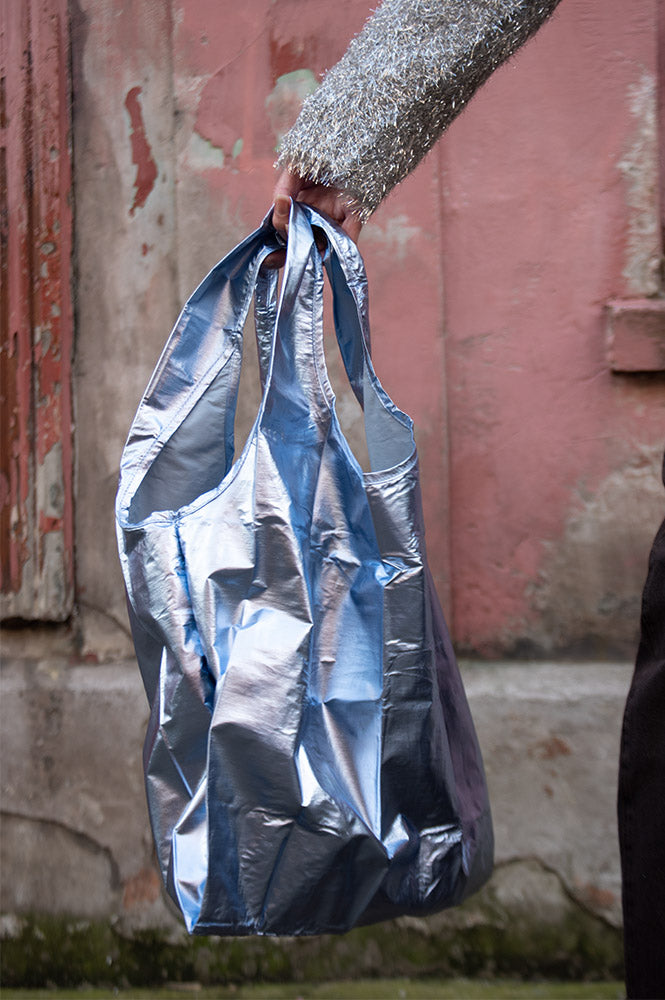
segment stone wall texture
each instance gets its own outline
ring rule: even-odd
[[[264,973],[328,977],[376,974],[494,973],[617,976],[621,971],[620,888],[615,812],[618,733],[631,668],[620,664],[470,663],[464,666],[464,677],[485,760],[495,823],[497,870],[487,886],[461,908],[425,920],[405,918],[379,928],[366,928],[342,939],[322,939],[320,945],[289,943],[281,965],[274,966],[274,943],[237,941],[232,962],[229,942],[208,941],[212,978],[237,978],[244,963],[260,962]],[[0,907],[9,981],[21,979],[19,956],[33,955],[32,983],[67,980],[58,970],[59,947],[53,947],[66,928],[78,930],[79,945],[70,945],[73,970],[94,931],[115,957],[118,975],[127,975],[129,959],[121,942],[154,940],[170,957],[171,977],[185,975],[198,954],[165,895],[155,863],[143,791],[140,751],[147,717],[144,692],[133,661],[90,669],[60,661],[18,661],[4,664],[0,705],[3,821]],[[132,981],[159,975],[138,961]],[[38,930],[48,941],[37,948],[33,937]],[[103,981],[108,971],[98,966],[96,976]],[[403,947],[406,934],[414,954]]]

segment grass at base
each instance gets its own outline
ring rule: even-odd
[[[183,1000],[188,997],[198,1000],[622,1000],[625,996],[624,984],[618,981],[600,982],[570,982],[501,980],[435,979],[370,979],[364,980],[311,983],[262,983],[220,986],[203,986],[198,983],[184,983],[161,987],[105,989],[96,988],[37,990],[3,989],[0,994],[3,1000],[106,1000],[111,997],[120,1000]]]

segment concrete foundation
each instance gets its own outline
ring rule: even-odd
[[[464,676],[485,759],[493,807],[496,837],[496,872],[486,889],[463,907],[426,920],[402,919],[398,930],[434,950],[427,960],[441,970],[517,968],[587,975],[616,973],[620,965],[620,878],[615,817],[616,779],[622,710],[632,669],[625,664],[465,663]],[[131,660],[91,668],[58,660],[15,660],[2,669],[2,924],[9,956],[23,954],[36,926],[89,928],[100,928],[138,944],[146,933],[191,961],[194,948],[162,890],[155,864],[143,792],[141,746],[148,712],[138,670]],[[377,971],[424,972],[426,968],[407,968],[403,954],[393,960],[385,926],[347,935],[358,947],[356,974],[367,974],[366,943],[373,939],[379,955]],[[349,974],[338,938],[319,959],[329,974]],[[222,976],[229,944],[211,942],[214,966]],[[265,942],[262,961],[278,946]],[[290,975],[299,961],[288,950]],[[235,943],[253,954],[257,943]]]

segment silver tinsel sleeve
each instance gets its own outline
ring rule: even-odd
[[[491,73],[510,56],[543,24],[560,0],[385,0],[352,43],[340,61],[327,73],[319,89],[306,100],[297,121],[284,138],[277,165],[290,168],[306,179],[344,189],[358,206],[358,213],[365,221],[391,189],[412,171]]]

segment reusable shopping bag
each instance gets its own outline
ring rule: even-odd
[[[123,455],[116,511],[120,552],[137,655],[151,709],[144,759],[149,812],[163,878],[191,933],[295,935],[334,932],[403,914],[427,914],[459,902],[488,878],[492,863],[492,831],[483,765],[458,669],[426,560],[417,458],[411,420],[386,396],[370,360],[366,277],[359,251],[340,229],[305,205],[292,207],[285,269],[278,297],[278,274],[260,266],[280,244],[270,218],[214,268],[184,306],[139,407]],[[340,429],[323,353],[322,312],[324,266],[332,288],[336,333],[346,373],[364,412],[371,471],[363,473]],[[233,431],[244,327],[253,296],[263,389],[260,410],[241,456],[234,462]],[[323,263],[311,227],[323,229],[328,245]]]

